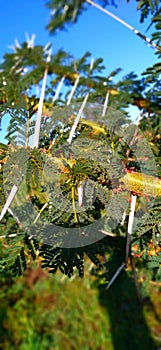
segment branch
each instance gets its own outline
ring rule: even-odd
[[[155,49],[159,51],[161,51],[161,47],[157,45],[150,39],[133,27],[126,22],[121,19],[112,13],[102,7],[93,1],[91,0],[84,0],[88,3],[94,7],[95,7],[102,12],[103,12],[114,19],[118,22],[125,26],[126,27],[130,30],[132,31],[137,35],[149,45],[150,45]]]

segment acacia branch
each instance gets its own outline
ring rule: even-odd
[[[103,12],[107,15],[111,17],[121,24],[126,27],[133,32],[143,40],[149,45],[155,49],[159,51],[161,51],[161,47],[154,43],[154,42],[139,31],[120,18],[115,15],[101,6],[94,2],[95,1],[89,0],[84,0],[88,3],[102,12]]]

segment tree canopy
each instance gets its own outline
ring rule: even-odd
[[[152,272],[151,278],[161,279],[161,247],[160,234],[161,204],[161,160],[160,138],[161,122],[160,61],[144,71],[140,79],[133,71],[116,83],[114,78],[122,68],[117,68],[106,76],[103,58],[93,59],[91,53],[87,52],[77,60],[62,49],[51,55],[50,46],[35,45],[32,39],[14,47],[14,53],[6,53],[0,67],[1,88],[0,93],[0,107],[1,119],[6,114],[10,114],[10,122],[6,137],[8,145],[0,144],[0,163],[1,167],[0,180],[1,237],[2,246],[0,272],[12,271],[14,275],[20,275],[27,266],[29,255],[33,258],[41,257],[43,267],[54,273],[59,269],[70,278],[76,268],[82,278],[84,270],[84,260],[86,255],[96,266],[96,270],[102,271],[102,277],[106,283],[110,280],[113,258],[117,268],[129,266],[134,259],[138,265],[143,261]],[[92,1],[63,1],[51,0],[46,3],[51,12],[48,29],[52,34],[57,29],[65,29],[69,23],[77,21],[80,14],[91,5]],[[142,21],[150,17],[150,24],[155,23],[155,31],[152,37],[158,48],[157,53],[159,60],[161,34],[160,29],[161,10],[159,1],[139,0],[137,5]],[[135,124],[131,120],[126,108],[131,104],[140,108],[140,120]],[[100,6],[107,6],[109,1],[99,1]],[[115,7],[117,2],[111,1]]]

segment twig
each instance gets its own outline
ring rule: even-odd
[[[149,45],[150,45],[154,48],[159,51],[161,51],[161,47],[157,45],[150,39],[133,27],[126,22],[115,15],[99,5],[93,1],[91,0],[87,0],[85,1],[94,7],[95,7],[102,12],[103,12],[114,19],[118,22],[125,26],[126,27],[130,30],[132,31],[137,35]]]
[[[106,289],[107,291],[111,286],[120,273],[124,267],[125,266],[125,262],[123,262],[117,270],[113,276],[111,280],[107,286]]]
[[[135,208],[136,204],[136,200],[137,196],[135,195],[131,195],[130,211],[128,223],[127,237],[126,244],[126,256],[125,260],[127,265],[128,261],[129,253],[130,248],[131,238],[132,231],[134,219]]]

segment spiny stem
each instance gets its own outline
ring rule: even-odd
[[[126,27],[130,30],[132,31],[148,44],[149,44],[154,48],[159,51],[161,51],[161,47],[157,45],[150,39],[133,27],[123,20],[107,10],[96,3],[94,1],[90,0],[86,0],[87,4],[88,3],[102,12],[103,12],[114,19],[118,22],[125,26]]]

